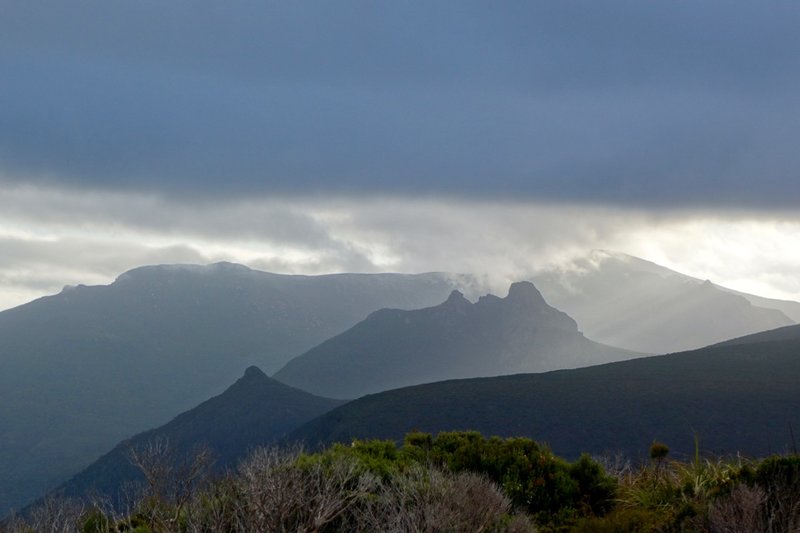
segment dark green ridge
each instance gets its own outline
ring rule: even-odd
[[[800,430],[800,340],[711,347],[688,352],[632,360],[581,369],[477,379],[456,380],[410,387],[366,396],[334,410],[296,430],[290,438],[312,445],[346,442],[356,438],[402,439],[406,431],[417,430],[435,433],[448,430],[477,430],[486,435],[525,436],[549,443],[555,453],[575,459],[581,452],[642,455],[653,440],[665,441],[676,454],[692,454],[696,434],[704,451],[721,454],[740,452],[756,456],[785,451],[792,446],[792,430]]]

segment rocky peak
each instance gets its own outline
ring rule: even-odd
[[[463,293],[457,290],[453,290],[450,294],[446,300],[443,305],[451,306],[455,306],[472,305],[465,297]]]
[[[520,281],[511,284],[506,300],[511,303],[528,306],[534,306],[547,305],[538,289],[529,281]]]
[[[247,379],[266,378],[266,374],[260,369],[256,366],[249,366],[244,373],[243,378]]]

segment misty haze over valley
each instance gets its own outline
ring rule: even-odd
[[[765,532],[800,531],[800,410],[800,48],[798,3],[588,1],[401,3],[73,2],[7,2],[0,6],[0,533],[44,532],[499,531],[630,531]]]

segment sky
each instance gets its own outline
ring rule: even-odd
[[[484,274],[502,284],[599,248],[628,252],[700,278],[766,296],[800,299],[800,31],[800,5],[795,1],[622,1],[418,2],[6,1],[0,0],[0,310],[61,289],[63,285],[108,283],[125,270],[145,264],[230,260],[267,270],[292,273],[457,271]]]

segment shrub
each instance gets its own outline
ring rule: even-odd
[[[664,530],[669,522],[669,516],[662,510],[656,510],[640,508],[632,508],[620,507],[601,517],[595,516],[582,518],[573,526],[572,531],[579,533],[647,533]]]
[[[669,453],[669,447],[662,443],[654,441],[650,447],[649,453],[652,460],[659,462],[666,458]]]
[[[754,477],[755,485],[763,490],[766,496],[765,504],[768,522],[777,530],[796,531],[800,529],[800,456],[795,455],[786,457],[777,456],[768,458],[761,462],[756,469]]]
[[[454,473],[416,465],[391,480],[361,516],[358,523],[360,531],[527,531],[532,530],[532,525],[522,516],[510,516],[511,503],[499,487],[482,476],[468,472]]]
[[[405,442],[403,452],[414,458],[424,457],[455,472],[468,471],[482,474],[501,486],[516,508],[524,510],[536,516],[539,523],[562,523],[570,521],[576,515],[587,512],[601,514],[611,507],[616,488],[616,481],[605,473],[600,465],[585,455],[574,466],[555,456],[546,448],[527,438],[486,438],[476,432],[444,432],[432,439],[418,433]]]
[[[613,507],[617,489],[617,481],[606,473],[600,464],[584,453],[580,459],[569,467],[570,476],[577,481],[580,501],[581,506],[588,512],[585,514],[603,515]]]
[[[749,533],[768,530],[765,510],[766,494],[762,488],[740,484],[733,488],[730,493],[716,500],[711,506],[708,513],[708,526],[711,531],[730,533]]]

